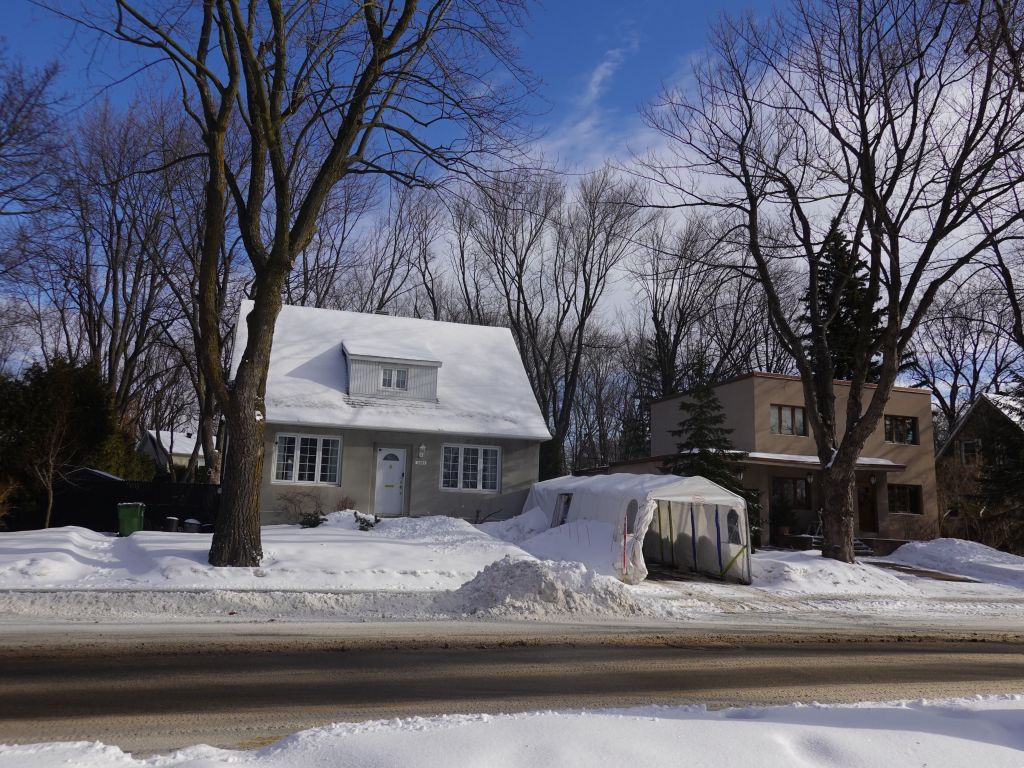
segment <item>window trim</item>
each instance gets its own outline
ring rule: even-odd
[[[503,470],[503,456],[501,447],[494,445],[463,443],[443,443],[441,446],[438,485],[440,491],[445,492],[481,494],[498,494],[502,491]],[[473,488],[463,488],[463,471],[464,453],[466,448],[479,449],[480,453],[477,474],[477,486]],[[486,489],[482,487],[483,479],[483,450],[494,450],[497,455],[497,466],[496,489]],[[458,487],[448,487],[444,485],[444,460],[446,448],[453,448],[458,450],[458,464],[457,475]]]
[[[893,515],[911,515],[916,517],[920,517],[924,515],[923,494],[923,487],[920,485],[908,484],[888,484],[886,500],[888,508],[888,514]],[[908,489],[909,510],[894,510],[891,502],[893,493],[898,489]]]
[[[907,416],[896,414],[884,414],[883,419],[883,442],[893,445],[920,445],[920,428],[918,416]],[[913,439],[909,441],[903,441],[890,439],[890,434],[894,439],[896,435],[895,425],[896,420],[904,421],[908,421],[912,423]]]
[[[407,392],[409,383],[409,367],[405,366],[385,365],[380,366],[380,374],[379,385],[382,390]],[[404,372],[405,386],[398,386],[399,372]],[[385,374],[390,374],[387,379],[390,383],[385,383]]]
[[[772,435],[787,436],[794,436],[807,437],[808,435],[806,412],[806,407],[801,405],[793,405],[778,403],[770,403],[769,430]],[[790,422],[794,430],[790,432],[782,431],[783,419],[782,417],[783,409],[788,409],[790,413]],[[802,414],[801,422],[803,429],[799,432],[796,431],[796,412],[799,410]],[[772,429],[773,421],[777,418],[778,432]]]
[[[343,438],[339,435],[321,435],[305,433],[287,432],[279,432],[274,437],[270,474],[271,484],[278,485],[292,485],[338,487],[342,484],[342,472]],[[300,443],[303,438],[317,440],[317,449],[315,459],[315,465],[316,479],[311,481],[305,480],[298,480]],[[277,474],[278,452],[278,444],[281,437],[290,437],[295,439],[295,452],[293,458],[292,475],[291,479],[278,479]],[[319,479],[322,471],[323,445],[326,440],[337,440],[338,447],[336,467],[337,480],[332,482]]]

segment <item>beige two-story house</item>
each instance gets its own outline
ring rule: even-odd
[[[802,386],[799,377],[755,372],[719,384],[716,389],[735,448],[747,454],[742,464],[744,486],[756,491],[768,519],[763,519],[762,538],[767,539],[772,505],[781,501],[794,512],[793,532],[813,533],[817,528],[822,496],[820,464],[808,424]],[[896,386],[887,405],[884,418],[867,441],[857,467],[856,496],[857,503],[856,534],[862,538],[893,539],[928,538],[935,535],[938,520],[931,400],[928,390]],[[676,452],[678,439],[670,433],[679,428],[681,394],[655,401],[651,407],[651,458],[614,468],[618,471],[657,471],[665,459]],[[836,381],[836,412],[845,413],[849,384]]]

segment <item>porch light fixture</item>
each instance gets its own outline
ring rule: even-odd
[[[812,484],[814,479],[814,475],[813,472],[808,472],[806,475],[806,481],[808,485]]]
[[[877,475],[873,472],[869,477],[869,481],[872,486],[875,486],[877,483]]]
[[[425,444],[421,444],[418,449],[418,457],[421,459],[425,458],[426,448]]]

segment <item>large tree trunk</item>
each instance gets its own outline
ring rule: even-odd
[[[222,495],[208,562],[215,566],[231,566],[254,567],[259,565],[262,557],[259,496],[264,460],[264,425],[262,405],[251,380],[243,391],[236,390],[233,396],[228,421],[230,426],[229,444],[223,467]]]
[[[822,549],[823,556],[849,563],[854,563],[853,539],[855,514],[854,489],[854,463],[848,460],[842,461],[837,457],[832,466],[825,469],[823,475],[822,531],[824,543]]]

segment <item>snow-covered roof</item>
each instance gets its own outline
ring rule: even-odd
[[[176,456],[191,456],[199,437],[197,432],[183,432],[159,430],[146,430],[152,440],[153,440],[169,454]],[[198,456],[202,459],[203,453],[200,445]]]
[[[547,440],[551,435],[541,414],[510,330],[506,328],[459,324],[403,317],[290,306],[284,306],[277,320],[266,389],[267,422],[283,424]],[[437,370],[437,402],[348,395],[348,372],[344,352],[362,357],[441,363]],[[252,309],[252,301],[242,302],[234,347],[233,372],[237,367],[248,337],[245,318]]]
[[[748,452],[745,459],[756,461],[761,461],[802,464],[820,466],[821,462],[817,456],[812,455],[785,454],[761,452]],[[905,465],[894,462],[888,459],[871,457],[859,457],[856,466],[861,467],[871,467],[886,470],[899,470],[904,469]]]

